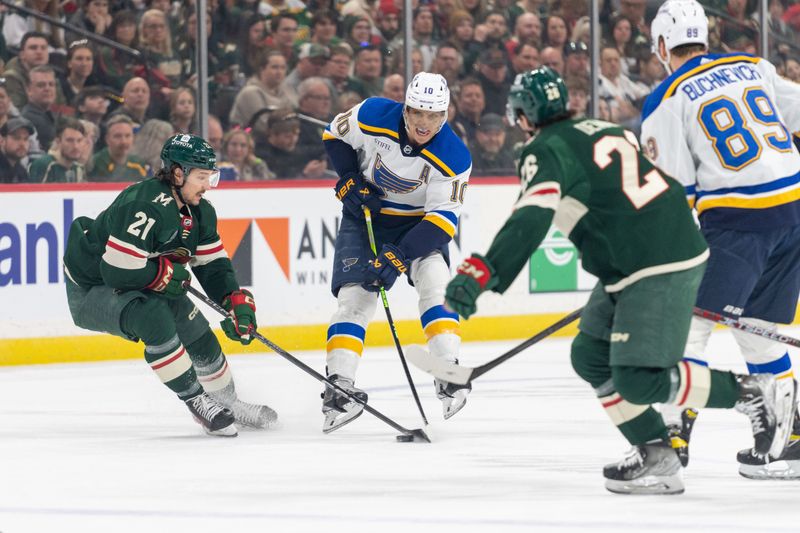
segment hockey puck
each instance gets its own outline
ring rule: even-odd
[[[399,442],[413,442],[414,438],[414,436],[413,435],[405,434],[400,434],[402,435],[397,435],[396,440]]]

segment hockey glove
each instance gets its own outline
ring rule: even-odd
[[[385,290],[389,290],[395,282],[399,275],[407,273],[410,263],[406,258],[403,252],[395,246],[390,244],[385,244],[376,258],[370,262],[365,273],[366,279],[362,286],[368,291],[373,292],[379,292],[381,285]]]
[[[362,206],[369,208],[373,217],[377,217],[380,212],[381,204],[380,198],[381,192],[376,186],[366,181],[359,174],[351,173],[341,178],[337,183],[335,189],[337,198],[343,203],[344,207],[350,214],[358,219],[363,218],[363,213]]]
[[[256,317],[255,313],[256,309],[253,296],[248,290],[242,289],[231,293],[223,299],[222,305],[230,316],[221,322],[221,326],[227,337],[246,345],[253,341],[251,335],[257,328]]]
[[[485,258],[477,254],[473,254],[459,265],[456,276],[451,280],[446,289],[445,298],[446,306],[467,319],[477,311],[476,301],[483,291],[492,289],[499,283],[495,276],[495,271]]]
[[[174,263],[165,257],[161,255],[158,259],[158,273],[151,283],[144,288],[164,295],[170,298],[176,298],[184,295],[187,291],[187,287],[191,281],[191,275],[181,263]]]

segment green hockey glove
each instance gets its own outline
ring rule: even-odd
[[[495,277],[495,271],[485,258],[477,254],[473,254],[470,258],[465,259],[457,269],[457,274],[450,282],[446,288],[445,301],[448,307],[466,319],[473,315],[477,310],[476,300],[483,291],[491,289],[497,285],[498,281]]]
[[[187,269],[180,263],[174,263],[165,257],[161,255],[158,259],[158,273],[151,283],[144,288],[164,295],[170,298],[176,298],[184,295],[187,291],[187,287],[191,281],[191,275]]]
[[[221,326],[226,335],[231,339],[240,342],[244,345],[248,345],[252,340],[252,333],[256,331],[257,327],[255,310],[256,311],[253,295],[247,290],[241,290],[232,292],[223,299],[222,305],[230,316],[221,322]]]

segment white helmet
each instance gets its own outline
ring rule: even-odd
[[[671,50],[679,46],[689,44],[701,44],[708,47],[708,20],[705,14],[703,6],[695,0],[667,0],[659,9],[651,24],[652,50],[667,70],[671,72],[669,65]],[[662,38],[666,49],[666,57],[661,57],[659,50],[659,43]]]
[[[450,93],[445,78],[439,74],[420,72],[414,76],[406,91],[405,101],[405,105],[410,108],[427,111],[432,111],[439,112],[448,110],[450,98]]]

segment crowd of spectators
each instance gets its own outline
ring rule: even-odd
[[[28,8],[108,38],[140,52],[140,58],[0,5],[0,182],[137,181],[152,174],[160,167],[159,152],[164,140],[177,133],[198,133],[195,59],[197,16],[194,0],[16,0]],[[209,139],[217,153],[223,180],[322,178],[332,176],[321,141],[322,123],[371,95],[402,101],[405,93],[401,0],[208,0]],[[520,130],[509,125],[505,116],[506,95],[516,74],[544,64],[562,73],[570,92],[570,109],[579,115],[586,114],[590,98],[588,1],[580,0],[413,0],[411,65],[414,73],[424,70],[440,73],[449,81],[452,97],[448,123],[472,150],[475,175],[513,175],[513,146],[523,140]],[[601,0],[602,43],[600,53],[599,116],[637,131],[642,102],[666,74],[651,50],[649,23],[661,2],[657,0]],[[742,51],[760,55],[756,0],[706,0],[712,52]],[[770,48],[766,54],[787,78],[800,82],[797,33],[800,29],[800,2],[769,0]]]

